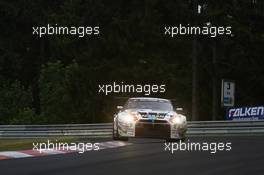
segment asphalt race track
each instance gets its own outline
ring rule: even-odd
[[[227,137],[190,138],[190,142],[232,142],[232,151],[223,151],[212,154],[207,151],[177,151],[172,154],[168,151],[164,151],[165,147],[163,140],[145,139],[129,139],[132,144],[124,147],[100,150],[100,151],[85,152],[84,154],[75,153],[38,157],[14,159],[4,160],[0,161],[0,174],[3,175],[34,175],[54,175],[68,175],[73,174],[77,175],[110,174],[123,174],[127,175],[144,174],[150,174],[154,175],[159,174],[165,175],[170,174],[188,174],[197,175],[201,174],[206,175],[212,174],[217,175],[232,175],[236,174],[240,175],[247,174],[264,174],[264,136],[256,136],[234,137]]]

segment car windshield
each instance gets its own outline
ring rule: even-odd
[[[173,107],[169,101],[165,101],[159,100],[161,101],[142,100],[127,100],[129,101],[125,104],[124,108],[127,109],[148,109],[155,110],[172,111],[173,109]]]

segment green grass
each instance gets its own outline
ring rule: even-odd
[[[13,151],[17,150],[32,149],[33,147],[33,143],[47,143],[48,139],[51,142],[64,142],[68,143],[73,142],[78,142],[79,140],[79,138],[75,137],[67,137],[63,138],[49,138],[31,139],[0,139],[0,151]]]

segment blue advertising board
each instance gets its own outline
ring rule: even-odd
[[[264,120],[264,106],[259,106],[255,107],[244,107],[232,108],[228,108],[226,112],[226,120]]]

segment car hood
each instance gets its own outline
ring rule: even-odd
[[[146,109],[128,109],[124,111],[130,112],[134,113],[132,112],[145,113],[156,113],[160,114],[161,113],[166,114],[164,113],[169,114],[173,114],[177,113],[173,111],[161,110]]]

